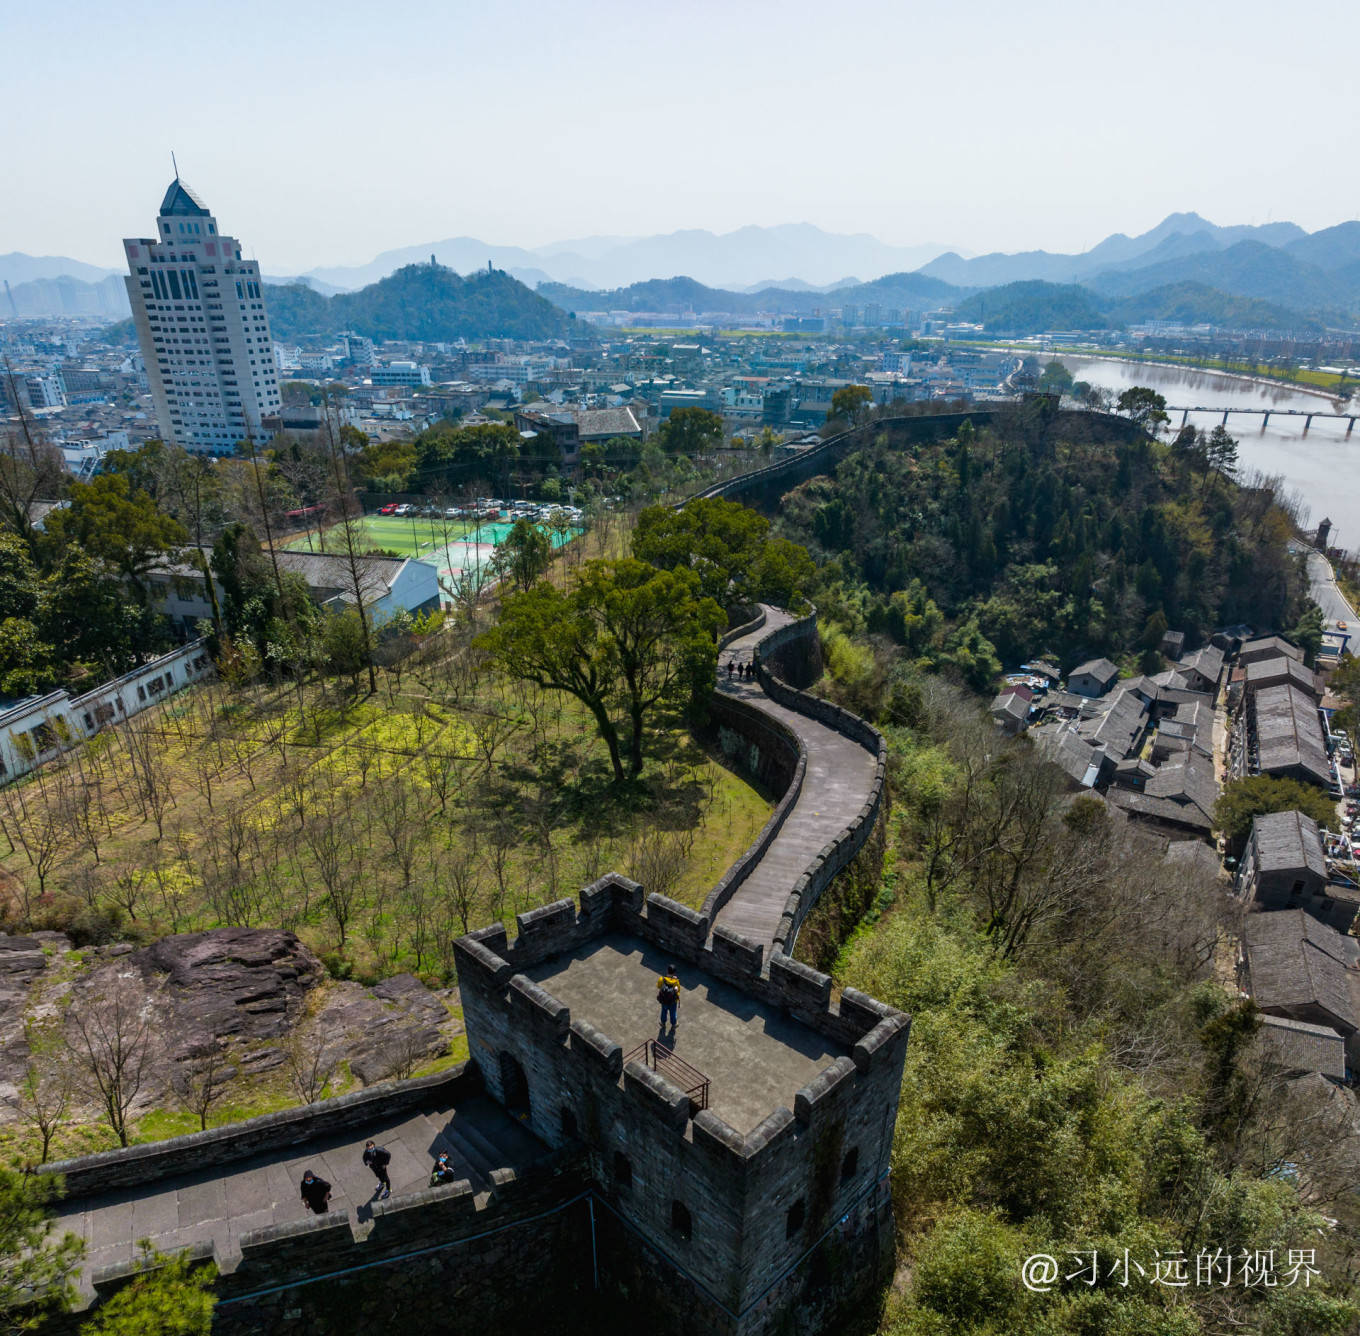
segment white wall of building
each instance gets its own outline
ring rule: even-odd
[[[129,718],[188,685],[215,676],[215,668],[203,640],[195,641],[73,699],[62,689],[0,711],[0,784],[7,783],[106,727]]]

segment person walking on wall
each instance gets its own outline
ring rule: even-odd
[[[362,1157],[364,1163],[375,1174],[378,1185],[373,1196],[385,1199],[390,1196],[391,1187],[388,1169],[391,1159],[390,1152],[383,1147],[377,1146],[371,1139],[366,1142]]]
[[[672,1035],[674,1035],[677,1025],[677,1016],[680,987],[675,964],[669,964],[664,974],[657,979],[657,999],[660,1005],[660,1029],[665,1030],[668,1016]]]
[[[301,1199],[308,1208],[319,1215],[327,1212],[331,1194],[331,1186],[329,1182],[314,1175],[311,1169],[307,1169],[303,1174],[300,1190]]]

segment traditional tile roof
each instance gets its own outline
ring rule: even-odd
[[[1251,835],[1257,867],[1262,872],[1308,870],[1326,880],[1327,870],[1317,823],[1302,812],[1293,810],[1261,815],[1254,817]]]
[[[993,700],[990,707],[990,713],[994,716],[1002,716],[1022,723],[1027,720],[1030,707],[1029,700],[1023,695],[1014,691],[1004,691]]]
[[[1069,675],[1069,680],[1079,675],[1088,675],[1100,682],[1111,682],[1118,678],[1118,669],[1116,665],[1106,658],[1102,657],[1084,662],[1073,669]]]
[[[1199,807],[1192,803],[1184,804],[1170,798],[1155,796],[1143,791],[1113,786],[1106,796],[1111,803],[1130,814],[1179,826],[1201,835],[1207,835],[1212,829],[1211,823]]]
[[[1332,775],[1314,700],[1292,685],[1282,684],[1259,689],[1252,698],[1258,751],[1257,766],[1261,772],[1270,774],[1299,769],[1316,782],[1330,784]]]
[[[1270,636],[1247,641],[1240,649],[1238,659],[1240,663],[1247,664],[1259,659],[1274,657],[1280,655],[1299,661],[1303,659],[1303,653],[1299,648],[1277,636]]]
[[[1187,672],[1196,672],[1210,682],[1217,682],[1222,672],[1225,656],[1223,650],[1213,645],[1208,645],[1179,660],[1178,669]]]
[[[1259,690],[1266,686],[1282,683],[1292,684],[1316,698],[1320,695],[1318,678],[1314,672],[1295,659],[1282,655],[1276,655],[1252,661],[1246,665],[1244,678],[1247,692]]]
[[[1192,756],[1187,756],[1185,760],[1159,767],[1155,775],[1148,779],[1143,791],[1153,798],[1165,798],[1183,804],[1193,805],[1201,812],[1207,821],[1211,821],[1218,796],[1218,787],[1210,765],[1198,761]]]
[[[1360,1022],[1353,991],[1357,978],[1354,968],[1360,943],[1321,923],[1300,908],[1249,915],[1245,921],[1244,942],[1251,994],[1259,1008],[1283,1013],[1314,1005],[1335,1019],[1343,1034],[1353,1033]]]
[[[1091,745],[1100,747],[1112,761],[1116,762],[1128,756],[1142,733],[1146,718],[1146,705],[1137,694],[1122,690],[1097,704],[1097,709],[1077,723],[1077,730],[1081,737]]]
[[[1268,1064],[1287,1073],[1304,1073],[1317,1072],[1337,1080],[1345,1080],[1346,1070],[1344,1038],[1330,1027],[1268,1015],[1261,1018],[1259,1040]]]

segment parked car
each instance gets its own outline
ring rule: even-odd
[[[398,504],[393,513],[399,517],[404,517],[408,516],[414,512],[415,507],[407,503]]]
[[[397,503],[389,503],[379,507],[378,514],[386,516],[394,514],[398,508]]]

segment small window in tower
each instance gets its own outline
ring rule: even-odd
[[[858,1147],[851,1147],[846,1153],[843,1159],[841,1174],[842,1183],[846,1183],[854,1177],[858,1169]]]
[[[627,1189],[631,1187],[633,1178],[632,1166],[629,1158],[621,1152],[615,1151],[613,1158],[613,1176],[618,1189]]]
[[[561,1125],[563,1136],[570,1140],[579,1140],[579,1134],[576,1116],[573,1110],[564,1106],[561,1111]]]
[[[674,1234],[683,1241],[690,1241],[692,1237],[692,1219],[689,1209],[677,1199],[672,1201],[671,1210],[671,1229]]]
[[[800,1199],[789,1208],[786,1218],[786,1239],[792,1239],[802,1230],[805,1219],[805,1201]]]

